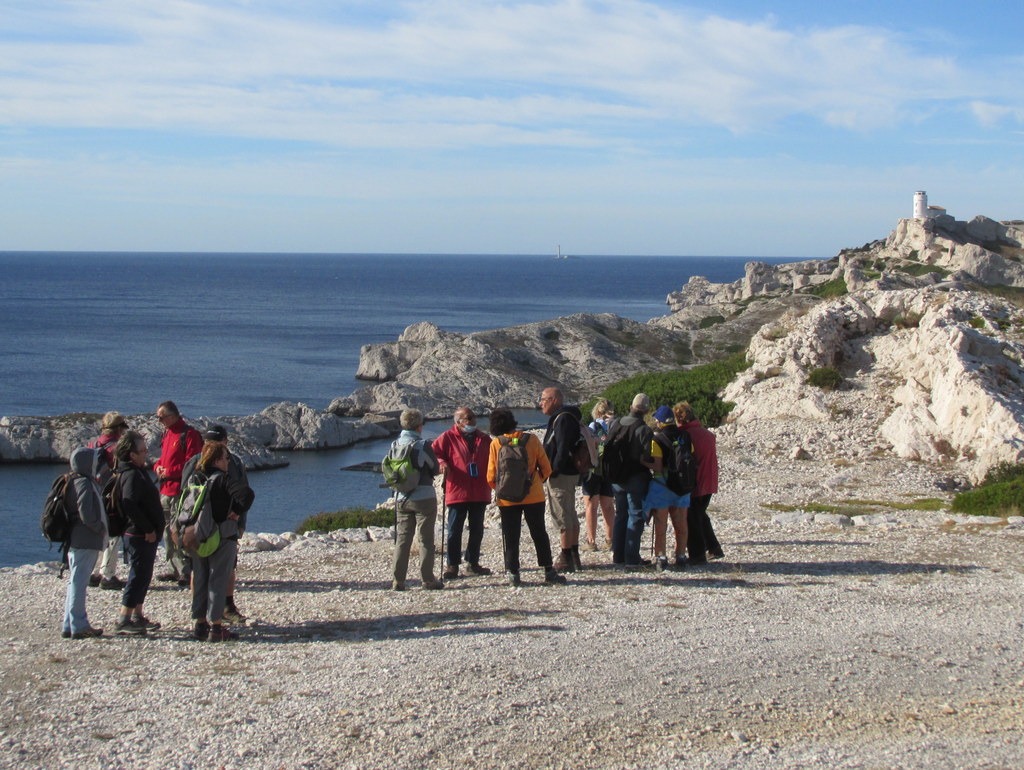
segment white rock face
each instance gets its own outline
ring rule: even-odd
[[[753,338],[749,353],[753,366],[725,389],[722,397],[737,404],[730,418],[739,425],[762,419],[796,418],[820,421],[836,419],[844,393],[830,394],[805,383],[811,369],[836,366],[848,379],[845,389],[868,392],[876,434],[859,438],[860,443],[877,444],[911,460],[956,461],[968,477],[977,482],[996,463],[1024,458],[1024,372],[1019,364],[1024,358],[1024,316],[1019,309],[993,297],[971,292],[924,290],[905,290],[892,292],[870,291],[823,304],[800,318],[789,318],[786,324],[766,327]]]
[[[419,408],[429,417],[447,417],[455,407],[463,404],[482,412],[498,405],[526,408],[534,406],[541,389],[559,384],[570,401],[598,391],[608,384],[641,371],[661,371],[680,367],[687,337],[676,331],[607,314],[579,314],[548,321],[465,335],[445,331],[428,322],[409,326],[396,342],[364,346],[361,352],[358,377],[384,381],[335,400],[327,411],[342,414],[393,411],[409,407]]]
[[[343,447],[364,439],[386,437],[389,431],[366,420],[346,420],[328,412],[320,412],[302,404],[283,402],[270,406],[258,414],[244,417],[186,418],[191,425],[202,431],[212,423],[228,426],[231,449],[249,469],[287,466],[287,459],[272,453],[278,450],[304,450]],[[0,460],[19,462],[32,461],[57,462],[67,459],[73,450],[85,445],[99,434],[101,415],[68,415],[54,418],[0,417]],[[151,456],[158,456],[162,428],[152,415],[126,415],[129,425],[148,440]]]

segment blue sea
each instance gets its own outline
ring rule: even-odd
[[[128,414],[151,412],[161,400],[174,399],[187,419],[254,413],[277,401],[300,401],[320,409],[362,384],[354,379],[361,345],[392,340],[409,324],[428,320],[449,331],[469,332],[543,320],[578,312],[610,312],[641,321],[666,314],[665,296],[698,274],[720,283],[738,279],[751,258],[777,264],[798,258],[586,256],[560,260],[540,255],[109,253],[0,252],[0,415],[47,415],[115,410]],[[375,442],[333,452],[291,454],[291,467],[252,475],[257,498],[249,523],[255,531],[288,531],[314,512],[375,503],[384,498],[372,474],[339,471],[340,466],[381,458],[387,442]],[[0,465],[0,567],[52,559],[38,529],[38,512],[58,466]],[[428,425],[428,432],[439,433],[447,424]]]

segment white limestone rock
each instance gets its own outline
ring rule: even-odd
[[[754,420],[791,418],[833,422],[832,403],[840,399],[807,384],[807,376],[815,367],[839,367],[847,378],[849,389],[871,386],[878,433],[858,440],[861,445],[876,444],[912,460],[960,462],[963,474],[976,482],[996,463],[1024,458],[1024,373],[1019,362],[1024,360],[1024,346],[1019,329],[1024,328],[1024,316],[1016,307],[994,297],[971,292],[921,289],[890,292],[870,290],[822,304],[800,318],[789,318],[785,330],[766,326],[752,339],[748,355],[753,365],[723,391],[723,398],[736,404],[730,418],[741,426]]]
[[[571,400],[577,400],[638,371],[661,371],[680,367],[686,337],[672,330],[607,314],[578,314],[548,321],[464,335],[442,331],[432,324],[411,325],[395,342],[365,346],[360,353],[360,377],[385,380],[333,401],[327,411],[339,414],[394,411],[409,407],[421,409],[429,417],[448,417],[456,406],[466,405],[484,413],[497,404],[523,408],[534,407],[540,390],[557,383]]]

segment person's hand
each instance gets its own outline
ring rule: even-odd
[[[232,512],[227,515],[228,520],[229,519],[235,521],[239,520],[239,514],[235,513],[236,512]]]
[[[149,543],[153,543],[157,542],[157,535],[155,531],[153,532],[146,533],[144,537],[145,541]]]

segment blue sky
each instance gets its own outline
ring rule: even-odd
[[[75,0],[0,0],[0,250],[113,250],[538,253],[621,254],[824,256],[887,235],[920,188],[957,218],[1024,219],[1024,44],[1024,5],[989,2],[714,2],[431,0],[427,2],[283,0]]]

